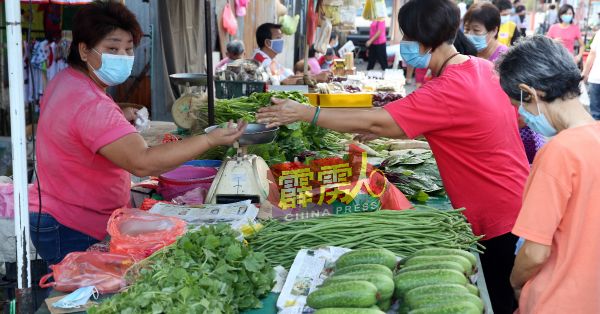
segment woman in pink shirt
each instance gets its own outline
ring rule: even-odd
[[[317,61],[316,55],[317,53],[315,49],[314,50],[314,45],[312,45],[309,50],[309,54],[308,63],[311,69],[310,72],[311,75],[318,74],[322,72],[324,70],[322,70],[318,60]]]
[[[70,66],[57,74],[48,85],[42,98],[36,145],[39,188],[30,190],[30,236],[39,254],[48,266],[59,263],[69,253],[84,250],[107,236],[107,222],[114,210],[129,206],[130,194],[130,173],[140,177],[162,174],[178,167],[212,147],[231,144],[243,134],[248,123],[238,124],[238,128],[219,129],[206,135],[197,136],[180,141],[149,147],[130,122],[137,118],[130,108],[122,111],[106,92],[107,87],[122,84],[130,75],[134,60],[134,47],[140,43],[143,33],[133,13],[117,0],[91,2],[81,7],[73,18],[73,39],[67,61]]]
[[[387,63],[386,40],[386,23],[384,18],[380,20],[376,20],[371,23],[370,30],[370,39],[365,43],[368,48],[368,63],[367,70],[372,70],[374,67],[376,62],[378,62],[383,70],[387,69]]]
[[[561,7],[558,12],[558,20],[561,22],[551,26],[547,34],[547,36],[563,44],[571,54],[574,54],[574,45],[576,40],[579,45],[579,49],[578,53],[575,57],[575,62],[578,63],[581,61],[584,51],[583,47],[585,46],[583,42],[582,35],[579,28],[575,25],[573,25],[574,11],[573,6],[566,4]]]

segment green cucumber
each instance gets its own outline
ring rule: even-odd
[[[316,309],[342,307],[347,307],[368,308],[375,304],[380,296],[375,285],[369,282],[363,281],[355,281],[351,282],[345,282],[321,288],[309,294],[305,303],[311,308]]]
[[[362,275],[346,275],[331,277],[325,280],[321,285],[321,287],[325,287],[337,284],[346,282],[361,281],[366,281],[371,283],[375,285],[382,299],[389,299],[392,295],[395,287],[394,282],[391,278],[385,275],[379,274],[364,274]]]
[[[463,301],[444,305],[425,308],[413,310],[407,314],[481,314],[481,313],[477,306],[469,302]]]
[[[435,269],[452,269],[461,272],[465,273],[464,267],[460,264],[455,262],[449,261],[442,261],[438,262],[433,262],[414,265],[405,267],[399,270],[396,274],[412,271],[418,270]]]
[[[430,294],[449,293],[467,293],[470,291],[466,287],[461,285],[455,284],[436,284],[434,285],[429,285],[418,287],[409,291],[404,295],[404,299],[406,300],[422,295]]]
[[[466,287],[469,292],[470,293],[474,295],[479,296],[479,291],[478,287],[470,283],[467,283]]]
[[[476,306],[479,310],[479,313],[483,313],[483,303],[480,298],[469,293],[464,294],[435,294],[423,295],[407,301],[408,305],[411,310],[439,306],[464,301],[469,302]]]
[[[320,309],[314,312],[313,314],[382,314],[382,311],[378,309],[372,308],[323,308],[325,309]]]
[[[431,256],[452,255],[456,255],[461,256],[467,258],[474,268],[477,266],[477,261],[476,257],[472,253],[462,250],[458,249],[438,248],[431,248],[429,249],[424,249],[417,251],[413,254],[414,257],[419,256]]]
[[[336,270],[332,276],[349,275],[373,274],[381,274],[389,276],[391,278],[393,278],[393,272],[387,267],[382,265],[376,264],[360,264],[356,265],[350,266]]]
[[[390,298],[383,300],[383,299],[377,302],[376,305],[381,311],[387,312],[391,306],[391,299]]]
[[[339,257],[335,263],[336,269],[341,269],[345,267],[362,264],[379,264],[387,267],[391,270],[395,269],[397,264],[397,260],[395,254],[390,251],[386,249],[362,249],[348,252]]]
[[[408,261],[407,261],[405,265],[406,267],[421,264],[434,262],[449,261],[455,262],[461,264],[465,270],[467,275],[469,276],[473,274],[473,268],[470,262],[464,257],[456,255],[445,255],[441,256],[417,256],[413,257]]]
[[[376,305],[371,306],[369,309],[373,309],[380,310],[378,306]]]
[[[466,286],[467,280],[464,274],[455,270],[443,269],[437,270],[423,270],[407,272],[397,275],[394,279],[396,289],[393,296],[399,299],[403,299],[406,293],[413,289],[421,286],[437,284],[457,284],[462,286]]]
[[[406,262],[406,261],[410,259],[411,256],[407,256],[403,258],[398,262],[398,266],[403,266]]]

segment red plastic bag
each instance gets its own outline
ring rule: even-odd
[[[141,257],[123,253],[76,252],[68,254],[59,264],[50,266],[53,272],[42,277],[39,284],[41,288],[47,288],[52,287],[60,291],[67,292],[72,292],[82,287],[95,286],[100,294],[117,293],[126,285],[125,275],[127,270],[138,261],[141,260]],[[55,282],[45,283],[50,277],[54,277]]]
[[[149,211],[155,204],[160,203],[171,204],[176,205],[175,203],[166,201],[160,201],[152,199],[145,198],[141,206],[140,206],[137,208],[143,211]]]
[[[223,13],[223,27],[227,30],[230,35],[235,35],[237,31],[237,22],[230,7],[229,3],[225,3],[225,7]]]
[[[318,17],[314,10],[314,6],[312,0],[309,1],[307,16],[307,41],[309,46],[313,44],[315,37],[318,24]]]
[[[110,253],[127,253],[137,255],[139,254],[145,258],[151,255],[156,251],[175,242],[175,238],[184,234],[187,223],[181,219],[147,212],[137,209],[117,209],[112,215],[108,223],[108,232],[111,236],[110,247]]]

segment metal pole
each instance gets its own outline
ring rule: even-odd
[[[22,60],[23,54],[22,41],[20,4],[19,0],[5,0],[6,14],[9,78],[10,111],[11,121],[11,137],[13,156],[14,212],[17,255],[17,294],[18,313],[28,314],[33,313],[31,293],[31,280],[30,259],[28,202],[27,179],[27,167],[24,98],[24,86]]]
[[[215,125],[214,108],[214,84],[213,77],[212,54],[211,24],[210,7],[210,0],[205,0],[204,8],[205,10],[205,34],[206,46],[205,50],[206,60],[207,64],[206,64],[208,103],[208,113],[209,125]]]

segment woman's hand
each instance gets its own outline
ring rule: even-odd
[[[369,39],[365,44],[366,47],[369,47],[372,43],[371,39],[370,41]]]
[[[313,75],[313,77],[317,82],[322,83],[328,82],[332,80],[333,78],[333,73],[330,71],[323,71],[318,74]]]
[[[585,71],[585,72],[581,74],[582,80],[582,82],[585,82],[583,83],[587,82],[589,74],[589,72]]]
[[[126,107],[128,108],[124,108],[123,111],[125,118],[132,124],[134,124],[137,119],[138,118],[136,114],[138,111],[139,110],[132,107]]]
[[[207,134],[207,138],[209,143],[211,147],[222,146],[226,146],[231,145],[240,138],[245,131],[248,125],[248,121],[244,121],[240,119],[237,124],[237,128],[233,126],[233,120],[230,120],[227,129],[217,128]]]
[[[356,136],[355,136],[353,140],[358,141],[362,143],[371,141],[379,138],[380,137],[374,134],[360,134]]]
[[[254,116],[258,119],[257,123],[268,123],[267,128],[272,128],[278,126],[285,125],[299,121],[311,122],[316,112],[316,108],[304,105],[289,99],[283,99],[271,98],[271,101],[276,105],[261,108],[257,111],[260,112]]]
[[[576,55],[574,59],[576,64],[577,64],[581,61],[582,57],[581,55]]]
[[[564,40],[560,37],[555,38],[553,39],[562,44],[563,42],[564,44]]]

